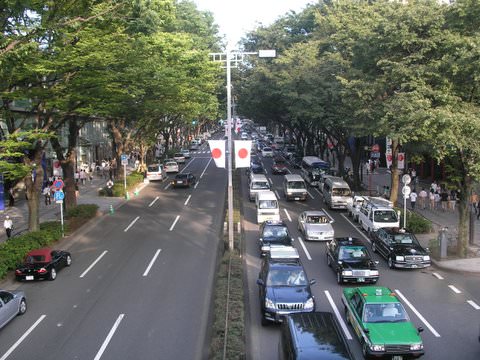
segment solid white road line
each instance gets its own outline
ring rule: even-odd
[[[127,227],[127,228],[124,229],[124,232],[126,232],[137,222],[140,217],[141,216],[137,216]]]
[[[1,360],[5,360],[25,339],[38,325],[46,316],[47,315],[41,315],[33,325],[16,341],[0,359]]]
[[[326,211],[328,210],[323,209],[323,210],[325,213],[330,219],[330,220],[334,220],[332,216]]]
[[[441,337],[440,335],[430,324],[417,310],[406,298],[398,289],[394,289],[395,293],[397,293],[400,298],[405,302],[416,315],[427,327],[432,333],[435,337]]]
[[[164,190],[166,190],[170,187],[171,183],[169,181],[168,183],[164,188]]]
[[[475,310],[480,310],[480,306],[473,301],[471,300],[467,300],[467,303],[472,306]]]
[[[448,286],[451,290],[457,294],[463,293],[453,285],[448,285]]]
[[[272,182],[271,178],[267,178],[270,183],[271,186],[273,186],[273,180]]]
[[[287,210],[288,209],[283,208],[285,209],[283,209],[289,221],[291,222],[292,220]]]
[[[303,241],[301,237],[298,237],[298,239],[308,259],[308,260],[312,260],[312,259]]]
[[[118,327],[119,327],[120,323],[123,319],[125,314],[120,314],[114,324],[96,355],[94,359],[95,360],[99,360],[103,354],[110,341]]]
[[[184,203],[185,207],[187,205],[191,197],[191,196],[190,194]]]
[[[310,199],[315,199],[315,197],[308,191],[307,190],[308,195],[312,198]]]
[[[353,226],[357,232],[365,239],[370,243],[371,243],[371,241],[368,236],[363,233],[362,229],[357,227],[345,214],[341,214],[342,218],[343,216],[347,222],[351,224],[352,228]]]
[[[339,311],[334,302],[328,290],[325,290],[324,292],[336,316],[338,321],[340,324],[345,335],[348,340],[353,340],[352,335],[351,335],[345,322],[341,316]]]
[[[201,175],[200,174],[200,178],[202,178],[207,169],[209,165],[212,160],[212,159],[211,157],[204,169]]]
[[[277,198],[277,199],[281,199],[280,198],[279,194],[277,190],[274,191]]]
[[[157,258],[161,251],[161,249],[157,249],[157,250],[154,256],[150,262],[147,268],[143,274],[142,276],[145,277],[147,276],[150,270]]]
[[[170,231],[172,231],[174,227],[179,219],[180,215],[177,215],[174,221],[169,230]]]
[[[319,195],[323,195],[322,194],[317,187],[316,189],[315,187],[315,191],[318,192]]]
[[[153,205],[159,198],[159,196],[158,196],[147,206],[149,207],[153,206]]]
[[[435,272],[433,272],[432,275],[436,277],[436,278],[440,280],[444,280],[444,278],[439,274]]]
[[[82,278],[95,266],[108,251],[106,249],[84,272],[80,275],[80,278]]]

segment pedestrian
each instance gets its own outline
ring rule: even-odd
[[[417,179],[416,170],[414,168],[411,170],[411,174],[412,182],[413,184],[417,184]]]
[[[114,185],[114,181],[113,183],[112,179],[109,179],[106,184],[107,188],[107,195],[109,196],[113,196],[113,191],[112,189]]]
[[[448,202],[449,198],[448,193],[444,188],[443,190],[440,194],[441,204],[442,211],[447,211],[448,206]]]
[[[415,210],[415,206],[418,194],[417,196],[417,194],[415,190],[415,187],[410,194],[410,201],[412,210]]]
[[[437,190],[437,192],[435,192],[434,197],[435,204],[434,207],[436,210],[440,209],[441,196],[440,195]]]
[[[477,214],[478,208],[477,209],[477,204],[479,200],[478,194],[475,191],[471,194],[470,199],[470,203],[474,210],[475,214]]]
[[[9,200],[9,205],[7,206],[12,207],[13,207],[15,202],[14,191],[13,187],[10,187],[8,192]]]
[[[419,193],[418,196],[420,204],[420,208],[424,210],[426,209],[427,200],[428,194],[424,187]]]
[[[79,189],[78,184],[75,184],[75,195],[78,200],[79,194]]]
[[[90,184],[92,184],[93,180],[93,174],[94,170],[90,170],[88,174]]]
[[[5,218],[4,223],[4,227],[6,231],[7,238],[10,238],[12,233],[13,227],[13,223],[9,216],[7,215]]]
[[[82,185],[85,185],[86,181],[86,177],[87,177],[86,173],[84,169],[81,170],[79,175],[80,179]]]
[[[455,211],[456,202],[457,200],[456,191],[452,189],[450,193],[449,200],[449,210],[454,211]]]
[[[430,187],[430,190],[433,194],[434,193],[438,190],[438,186],[436,182],[437,181],[433,181]]]
[[[50,205],[51,203],[51,190],[49,186],[45,186],[43,190],[43,194],[45,198],[45,205]]]
[[[75,182],[77,185],[80,179],[80,174],[78,170],[79,169],[77,169],[74,175]]]
[[[480,210],[480,200],[478,201],[476,206],[478,207],[476,208]],[[480,212],[479,210],[477,213],[477,220],[480,219]]]
[[[429,194],[429,206],[430,210],[434,210],[435,208],[435,195],[434,193],[430,191]]]

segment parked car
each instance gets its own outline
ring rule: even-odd
[[[169,161],[165,163],[164,164],[164,168],[166,173],[179,172],[179,167],[177,162],[175,161]]]
[[[431,265],[431,261],[428,249],[424,249],[420,244],[418,240],[413,233],[406,232],[405,230],[394,227],[392,228],[381,228],[371,234],[372,251],[380,253],[387,261],[388,265],[391,269],[398,268],[408,268],[412,269],[421,268],[425,268]]]
[[[261,321],[262,325],[267,325],[271,322],[282,322],[285,315],[294,313],[315,311],[315,301],[310,288],[311,285],[315,284],[315,280],[309,280],[305,271],[299,259],[298,253],[294,247],[272,247],[270,254],[263,259],[257,283],[259,287],[259,292],[261,311],[262,316]],[[280,254],[276,251],[279,250]]]
[[[326,251],[327,262],[328,266],[332,268],[336,274],[337,282],[339,284],[346,282],[371,283],[375,284],[378,280],[379,276],[379,272],[377,266],[377,262],[373,261],[366,247],[362,244],[360,240],[352,237],[344,237],[342,238],[336,238],[327,244]]]
[[[4,290],[0,290],[0,329],[2,328],[9,322],[18,315],[23,315],[27,310],[27,306],[26,297],[24,292],[20,290],[10,291]]]
[[[288,173],[287,163],[285,159],[282,157],[275,157],[272,164],[271,168],[272,174],[284,174]]]
[[[164,168],[162,164],[151,164],[147,166],[146,177],[147,179],[151,181],[155,181],[157,180],[162,181],[165,179],[166,175]]]
[[[347,288],[343,289],[342,301],[345,307],[346,320],[355,329],[354,333],[358,338],[362,347],[362,352],[365,359],[387,357],[391,359],[404,359],[413,357],[418,358],[424,354],[423,343],[419,333],[423,331],[421,327],[415,328],[402,304],[392,290],[385,287],[366,286],[364,287]]]
[[[268,254],[272,245],[277,245],[292,246],[294,241],[290,234],[286,225],[284,221],[267,220],[260,225],[260,231],[259,244],[260,252],[262,256]]]
[[[187,149],[181,149],[180,151],[183,155],[185,159],[190,159],[191,157],[190,151]]]
[[[196,177],[191,173],[182,173],[180,174],[175,175],[174,179],[171,181],[172,187],[176,188],[179,187],[190,187],[196,184]]]
[[[270,147],[265,146],[265,147],[262,148],[261,153],[262,151],[262,156],[265,157],[273,157],[273,149]]]
[[[298,230],[303,234],[306,240],[315,240],[326,241],[333,240],[334,236],[334,230],[331,224],[335,221],[329,217],[323,210],[318,210],[316,211],[305,211],[300,214],[298,218],[297,225]]]
[[[20,281],[25,280],[29,281],[34,280],[42,279],[55,280],[57,276],[57,272],[66,266],[70,266],[72,262],[72,258],[69,252],[61,250],[53,250],[49,248],[42,248],[40,249],[33,250],[27,253],[22,264],[18,264],[15,273],[16,279]]]

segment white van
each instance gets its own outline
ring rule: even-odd
[[[280,221],[279,203],[274,192],[270,191],[261,191],[256,194],[257,221],[257,223],[260,224],[268,220]]]
[[[283,181],[283,189],[286,200],[306,200],[308,195],[305,181],[303,179],[300,175],[296,174],[285,174]]]
[[[330,209],[346,209],[348,204],[352,204],[353,201],[350,188],[347,182],[341,178],[332,176],[325,179],[323,186],[323,195],[325,204],[327,204]]]
[[[362,229],[369,233],[385,227],[400,227],[400,212],[397,212],[393,207],[393,203],[386,199],[375,197],[370,197],[365,201],[363,202],[358,215],[358,220]]]
[[[147,166],[146,177],[149,181],[162,181],[165,179],[166,175],[164,168],[162,164],[151,164]]]
[[[270,185],[265,175],[261,174],[257,174],[251,173],[250,179],[249,182],[249,197],[250,201],[254,201],[256,197],[256,194],[261,191],[266,191],[270,190]]]

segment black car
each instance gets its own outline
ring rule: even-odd
[[[396,228],[381,228],[372,234],[371,240],[372,246],[372,251],[380,253],[383,257],[387,259],[388,265],[391,269],[398,268],[411,268],[409,269],[424,268],[430,266],[431,262],[428,249],[423,248],[414,234],[405,231],[404,229]]]
[[[273,161],[272,167],[271,165],[272,174],[284,174],[288,173],[287,163],[284,157],[275,157]]]
[[[292,246],[294,240],[292,238],[284,221],[277,221],[270,220],[263,222],[260,226],[260,235],[259,242],[260,252],[262,256],[268,254],[272,245],[277,245]]]
[[[174,188],[181,187],[189,187],[195,185],[196,181],[196,177],[191,173],[180,173],[175,176],[171,183]]]
[[[330,312],[314,312],[312,313],[299,313],[287,315],[282,325],[279,347],[279,359],[284,360],[310,360],[325,359],[346,360],[353,359],[352,355],[342,331],[334,315]]]
[[[27,253],[22,264],[17,265],[15,272],[15,276],[18,281],[25,280],[29,281],[33,280],[42,279],[55,280],[57,276],[57,271],[66,266],[70,266],[72,262],[72,258],[70,252],[59,250],[52,250],[48,248],[39,249],[33,250]]]
[[[253,158],[251,159],[249,171],[251,173],[257,174],[261,174],[264,173],[264,169],[262,164],[259,159]]]
[[[359,239],[348,237],[336,238],[327,244],[326,250],[327,262],[328,266],[334,270],[339,284],[346,282],[373,283],[377,283],[379,276],[379,272],[376,265],[379,263],[372,260],[369,253],[366,248]]]
[[[296,255],[285,257],[285,247],[274,247],[269,255],[263,259],[258,279],[260,303],[262,316],[261,321],[262,325],[266,325],[272,322],[282,322],[285,315],[294,313],[315,311],[315,301],[311,291],[310,286],[314,284],[316,280],[308,280],[307,276],[295,250],[293,247],[286,247],[296,253]],[[281,255],[276,251],[280,249]]]

